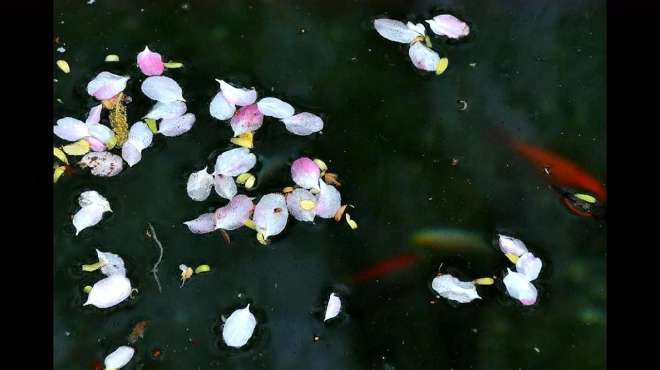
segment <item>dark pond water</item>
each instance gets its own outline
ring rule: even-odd
[[[606,228],[602,223],[570,214],[542,179],[488,130],[497,124],[524,141],[560,153],[604,181],[606,162],[605,5],[603,1],[113,1],[58,0],[55,5],[54,30],[66,50],[62,55],[53,47],[54,58],[68,60],[72,73],[65,75],[55,68],[55,117],[84,117],[95,101],[84,92],[87,82],[102,69],[131,76],[126,92],[134,98],[128,109],[130,123],[138,120],[153,104],[138,91],[143,77],[134,65],[135,56],[146,45],[186,67],[165,73],[179,82],[197,122],[190,132],[174,139],[157,136],[139,164],[114,178],[96,178],[85,172],[61,179],[54,188],[54,369],[88,369],[125,341],[133,325],[142,319],[150,322],[127,369],[418,369],[603,369],[605,361],[605,276]],[[290,221],[286,231],[264,248],[247,228],[233,232],[229,247],[219,234],[192,235],[182,223],[224,203],[215,195],[205,202],[192,202],[184,190],[189,173],[213,162],[217,154],[229,147],[230,127],[210,117],[207,106],[218,88],[214,77],[257,88],[260,96],[273,95],[324,118],[323,134],[306,137],[291,136],[275,121],[266,122],[256,135],[258,195],[289,185],[289,162],[302,155],[324,158],[343,180],[342,197],[356,207],[350,214],[360,223],[357,231],[329,220],[310,224]],[[499,230],[521,237],[546,263],[539,279],[540,303],[527,309],[505,295],[502,283],[479,290],[484,299],[458,307],[434,296],[428,285],[441,263],[466,277],[502,275],[509,262],[493,248],[455,250],[414,247],[410,237],[422,228],[454,229],[472,233],[489,243]],[[466,41],[450,43],[434,38],[434,47],[450,59],[449,69],[440,77],[421,74],[412,67],[405,47],[382,39],[370,25],[379,16],[422,21],[444,10],[469,21],[473,32]],[[140,290],[136,298],[108,311],[83,306],[83,287],[99,279],[100,274],[82,273],[79,265],[94,262],[95,247],[123,256],[132,283]],[[220,316],[250,302],[259,321],[255,337],[245,349],[232,352],[220,344]],[[108,197],[114,212],[75,238],[70,216],[77,210],[76,196],[91,188]],[[413,251],[423,258],[416,265],[367,283],[351,284],[347,277],[387,258]],[[159,274],[164,288],[160,294],[149,272],[159,253],[145,233],[147,223],[152,222],[165,248]],[[337,321],[324,325],[320,317],[330,290],[343,294],[345,311]],[[178,265],[211,264],[212,273],[196,276],[180,289]],[[109,53],[120,55],[121,63],[104,63]],[[468,101],[468,110],[458,111],[456,100]],[[163,353],[158,360],[150,355],[155,348]]]

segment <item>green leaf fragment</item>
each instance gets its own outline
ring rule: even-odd
[[[154,134],[158,132],[158,130],[156,120],[149,118],[145,118],[145,122],[149,128]]]
[[[194,272],[197,274],[205,272],[209,272],[211,269],[209,265],[204,264],[197,267]]]

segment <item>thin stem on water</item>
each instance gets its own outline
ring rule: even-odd
[[[154,265],[151,271],[153,274],[158,287],[159,292],[162,292],[161,284],[157,275],[158,269],[158,267],[162,260],[163,254],[163,248],[161,243],[157,237],[156,233],[151,223],[148,223],[149,231],[150,229],[150,234],[152,238],[155,242],[159,248],[160,254],[158,259]]]

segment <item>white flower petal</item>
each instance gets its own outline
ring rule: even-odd
[[[59,137],[65,140],[73,142],[77,141],[85,137],[89,136],[89,128],[84,122],[70,117],[66,117],[58,120],[56,126],[54,126],[54,134]]]
[[[295,111],[293,107],[289,104],[277,98],[271,97],[267,97],[261,99],[257,104],[258,108],[263,115],[270,116],[279,119],[283,119],[288,118],[294,115]]]
[[[187,109],[186,103],[182,101],[178,101],[164,102],[157,102],[145,117],[156,120],[163,119],[170,119],[175,118],[181,116],[186,113]]]
[[[104,361],[104,365],[106,370],[115,369],[119,369],[126,365],[132,358],[135,352],[133,348],[126,346],[121,346],[113,352],[106,357]]]
[[[247,172],[255,166],[257,157],[246,148],[236,148],[224,152],[217,157],[214,170],[214,174],[221,174],[221,175],[234,177]]]
[[[76,230],[76,236],[84,229],[95,225],[99,223],[105,210],[99,206],[95,205],[90,205],[81,208],[73,217],[73,224]]]
[[[111,275],[95,283],[90,292],[87,301],[82,305],[93,305],[99,308],[108,308],[120,303],[130,296],[132,287],[129,279],[124,276],[119,274]]]
[[[235,182],[233,178],[229,176],[219,175],[221,174],[217,174],[213,176],[214,178],[214,189],[219,196],[226,199],[230,200],[236,195],[237,191],[237,187]]]
[[[406,25],[409,29],[417,33],[418,33],[419,36],[425,36],[425,28],[423,24],[422,23],[418,23],[416,24],[411,22],[407,22]]]
[[[249,304],[243,309],[239,309],[235,311],[229,316],[224,324],[222,335],[225,342],[229,347],[239,348],[245,345],[251,337],[253,333],[257,323],[255,316],[249,311]]]
[[[508,293],[510,296],[520,301],[524,305],[533,305],[537,299],[537,290],[531,283],[526,276],[517,272],[513,272],[509,269],[507,269],[507,274],[503,280]]]
[[[288,211],[285,199],[283,195],[278,193],[273,193],[262,196],[262,197],[255,207],[253,219],[256,225],[257,231],[263,234],[264,238],[276,235],[282,232],[286,225],[288,217]]]
[[[524,243],[520,240],[512,237],[499,234],[499,247],[502,252],[506,254],[511,254],[519,257],[524,254],[528,252],[528,250]]]
[[[303,112],[287,118],[281,120],[285,125],[287,130],[292,133],[302,136],[306,136],[311,134],[322,130],[324,125],[322,119],[318,116],[307,112]]]
[[[109,152],[89,152],[77,163],[82,167],[91,167],[91,173],[96,176],[107,177],[115,176],[123,170],[123,162],[121,157]]]
[[[376,19],[374,22],[374,26],[377,32],[383,37],[391,41],[407,44],[413,42],[416,37],[419,36],[419,33],[411,29],[404,23],[396,20],[388,19]]]
[[[126,141],[122,146],[122,157],[127,163],[131,167],[138,163],[141,159],[141,149],[137,148],[134,142],[130,141]]]
[[[319,182],[320,190],[317,200],[316,209],[316,215],[322,218],[333,218],[341,205],[341,196],[339,192],[335,187],[331,185],[327,185],[324,181],[320,180]]]
[[[85,207],[91,205],[99,206],[105,211],[112,212],[109,202],[106,198],[101,195],[96,191],[90,190],[91,191],[86,191],[80,194],[78,201],[80,207]]]
[[[339,297],[334,294],[336,293],[331,293],[326,309],[324,320],[325,321],[326,321],[335,317],[338,315],[341,309],[341,301]]]
[[[516,271],[522,274],[531,282],[537,278],[542,268],[542,261],[537,257],[536,257],[531,253],[526,253],[521,256],[516,263]]]
[[[442,274],[442,275],[435,277],[432,282],[432,287],[441,297],[461,303],[468,303],[475,299],[479,299],[482,298],[478,295],[475,284],[471,282],[463,282],[448,274]]]
[[[101,124],[88,124],[89,134],[93,137],[105,144],[106,144],[114,137],[114,133],[111,128]]]
[[[100,121],[100,115],[103,107],[102,104],[98,104],[90,109],[90,113],[89,111],[88,117],[85,123],[88,124],[98,124]]]
[[[230,103],[234,105],[240,106],[244,106],[252,104],[256,101],[257,93],[255,89],[237,88],[229,84],[222,80],[216,80],[219,82],[222,93],[226,100]]]
[[[187,193],[190,198],[196,201],[203,201],[207,199],[210,194],[214,181],[213,176],[207,172],[207,166],[204,169],[194,172],[190,175],[187,184]]]
[[[216,226],[215,213],[205,213],[196,218],[196,219],[184,222],[191,232],[195,234],[202,234],[209,233],[215,230]]]
[[[103,100],[110,99],[124,90],[129,77],[119,76],[106,71],[105,71],[98,74],[93,80],[88,83],[87,88],[87,93],[99,100]]]
[[[133,143],[133,144],[138,150],[142,150],[148,147],[152,143],[153,137],[153,133],[145,123],[140,120],[131,126],[128,136],[128,141]]]
[[[170,137],[178,136],[187,132],[191,129],[197,119],[193,113],[187,113],[182,116],[170,119],[163,119],[160,123],[158,132],[165,136]]]
[[[469,35],[470,30],[469,26],[464,22],[453,16],[448,14],[443,14],[435,17],[431,20],[426,21],[429,25],[432,31],[437,35],[446,36],[450,38],[456,39]]]
[[[415,67],[422,70],[427,71],[435,72],[440,59],[439,55],[434,51],[430,49],[424,45],[420,42],[417,42],[410,46],[409,52],[409,56],[411,60]]]
[[[177,101],[185,101],[182,95],[182,90],[176,81],[168,77],[162,76],[151,76],[144,80],[141,86],[141,91],[150,99],[166,103]]]
[[[126,272],[125,265],[123,259],[119,255],[108,252],[103,252],[96,250],[99,261],[104,262],[104,264],[101,268],[101,272],[107,276],[118,274],[119,275],[125,276]]]
[[[216,229],[232,230],[237,229],[243,226],[245,221],[249,219],[253,209],[254,205],[251,199],[244,195],[240,194],[233,197],[229,203],[225,206],[217,209],[215,213]]]
[[[316,203],[316,198],[310,191],[303,189],[299,188],[290,193],[286,195],[286,202],[288,210],[290,213],[296,220],[306,222],[314,222],[316,207],[309,210],[302,209],[300,202],[306,200]]]
[[[219,120],[226,120],[231,118],[234,114],[236,110],[235,105],[231,103],[226,99],[221,91],[215,95],[210,104],[209,109],[211,116]]]

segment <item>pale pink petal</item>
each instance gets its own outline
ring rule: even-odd
[[[520,257],[516,263],[516,271],[522,274],[530,281],[535,280],[538,276],[541,270],[542,266],[542,261],[537,257],[536,257],[531,253],[526,253]]]
[[[286,225],[288,217],[288,212],[285,199],[283,195],[278,193],[272,193],[263,196],[255,207],[254,212],[253,220],[255,223],[258,232],[262,233],[265,238],[276,235],[282,232]]]
[[[216,229],[233,230],[242,227],[245,221],[249,219],[254,207],[254,205],[251,199],[245,195],[239,194],[232,198],[230,202],[225,206],[217,209],[215,215],[216,224],[215,225]]]
[[[281,120],[285,125],[287,130],[292,133],[302,136],[306,136],[319,131],[323,129],[323,122],[321,118],[316,115],[306,112],[304,112]]]
[[[306,189],[319,189],[320,170],[317,164],[309,158],[305,157],[301,157],[293,162],[291,168],[291,172],[292,180],[298,185]]]
[[[145,49],[137,55],[137,63],[140,69],[145,75],[150,76],[158,76],[162,74],[164,70],[164,64],[161,55],[158,53],[150,51],[148,47],[145,47]]]
[[[377,32],[383,37],[391,41],[407,44],[413,42],[416,37],[419,36],[419,33],[411,29],[404,23],[396,20],[388,19],[376,19],[374,22],[374,26]]]
[[[207,172],[206,166],[204,169],[191,173],[188,180],[186,190],[187,188],[187,193],[190,198],[196,201],[203,201],[207,199],[210,194],[214,181],[213,176]]]
[[[333,218],[341,205],[341,196],[338,190],[334,186],[325,184],[324,180],[320,180],[319,183],[320,187],[320,191],[318,195],[316,209],[316,215],[322,218]]]
[[[141,150],[136,147],[133,142],[127,140],[122,146],[122,157],[127,163],[131,167],[136,164],[141,160]]]
[[[267,97],[261,99],[257,104],[259,109],[262,114],[266,116],[270,116],[279,119],[283,119],[288,118],[294,115],[295,111],[293,107],[289,104],[277,98],[271,97]]]
[[[186,103],[182,101],[173,101],[171,102],[157,102],[150,111],[145,117],[156,120],[163,119],[170,119],[174,118],[179,117],[186,113],[187,109]]]
[[[87,301],[82,305],[92,305],[101,308],[108,308],[117,305],[129,297],[132,290],[130,280],[121,274],[114,274],[103,279],[95,283],[87,298]]]
[[[89,144],[90,145],[90,149],[95,152],[101,152],[106,150],[106,148],[105,144],[96,138],[92,136],[89,136],[84,138]]]
[[[108,127],[104,125],[100,124],[88,124],[89,132],[90,136],[92,136],[105,144],[109,142],[114,136],[114,132]]]
[[[499,247],[502,252],[506,254],[511,254],[519,257],[528,252],[528,250],[524,243],[520,240],[512,237],[499,234],[498,237],[498,241]]]
[[[510,296],[520,301],[524,305],[533,305],[537,299],[537,290],[524,275],[507,269],[507,274],[503,280],[508,293]]]
[[[412,62],[416,68],[426,71],[436,71],[437,66],[439,62],[440,58],[438,54],[424,45],[420,42],[417,42],[410,46],[409,52],[409,56]]]
[[[214,170],[214,174],[221,174],[221,175],[234,177],[247,172],[256,165],[256,156],[246,148],[236,148],[224,152],[218,156]]]
[[[145,123],[141,121],[138,121],[131,126],[128,136],[128,142],[132,142],[135,147],[139,150],[143,150],[151,145],[153,138],[153,133]]]
[[[450,38],[457,39],[468,35],[470,31],[469,27],[466,23],[451,15],[447,14],[443,14],[435,17],[431,20],[426,21],[429,25],[432,31],[437,35],[446,36]]]
[[[212,117],[221,120],[226,120],[232,117],[236,110],[235,106],[227,100],[221,91],[215,95],[210,104],[209,110]]]
[[[98,124],[100,121],[100,115],[103,107],[101,103],[91,109],[88,115],[88,117],[86,121],[86,124]]]
[[[230,122],[235,137],[246,132],[253,132],[257,130],[261,127],[263,120],[263,114],[259,110],[257,104],[251,104],[238,109]]]
[[[141,86],[141,91],[150,99],[166,103],[177,101],[185,101],[182,95],[182,90],[176,81],[168,77],[162,76],[152,76],[144,80]]]
[[[291,192],[286,195],[286,202],[288,210],[290,213],[296,220],[306,222],[313,222],[315,217],[315,208],[308,210],[303,209],[300,204],[301,201],[306,200],[316,203],[316,197],[312,193],[307,190],[298,188]]]
[[[214,178],[214,188],[217,194],[223,198],[228,199],[232,199],[236,195],[237,191],[237,187],[235,182],[233,178],[229,176],[225,176],[220,174],[217,174],[213,176]]]
[[[162,134],[165,136],[172,137],[181,135],[189,131],[195,123],[196,119],[195,115],[192,113],[187,113],[182,116],[170,119],[164,119],[160,122],[159,129],[158,133]]]
[[[230,103],[234,105],[241,106],[246,106],[255,103],[257,97],[257,93],[255,89],[237,88],[229,84],[222,80],[216,80],[219,82],[222,93],[226,100]]]
[[[88,83],[87,88],[87,93],[99,100],[104,100],[109,99],[121,92],[126,88],[126,84],[130,77],[119,76],[105,71],[98,74],[93,80]]]
[[[202,234],[209,233],[215,230],[216,222],[214,213],[205,213],[196,218],[196,219],[184,222],[191,232],[195,234]]]
[[[119,174],[123,168],[123,161],[121,157],[109,152],[90,152],[85,155],[78,163],[82,168],[89,167],[93,175],[103,177],[110,177]]]
[[[54,134],[59,137],[65,140],[73,142],[81,139],[89,135],[89,129],[87,125],[83,122],[79,120],[69,117],[64,117],[66,118],[59,119],[54,127]]]
[[[481,298],[478,294],[474,283],[461,281],[449,274],[442,274],[442,275],[435,277],[432,282],[432,287],[441,297],[461,303],[468,303],[475,299],[479,299]]]

